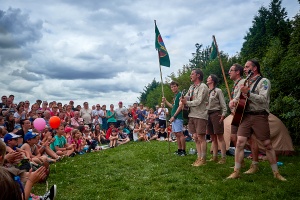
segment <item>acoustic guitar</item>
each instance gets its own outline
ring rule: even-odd
[[[189,107],[185,105],[184,105],[182,109],[183,117],[184,119],[188,119],[189,111]],[[181,98],[180,99],[184,98],[186,91],[184,88],[181,93]]]
[[[236,106],[233,118],[231,124],[231,125],[238,126],[239,126],[242,120],[243,116],[247,103],[248,97],[242,93],[241,92],[239,100]],[[248,75],[245,80],[244,85],[245,87],[248,80],[253,74],[254,73],[250,70],[249,69]]]

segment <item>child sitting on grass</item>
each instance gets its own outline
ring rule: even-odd
[[[50,146],[53,151],[56,152],[57,155],[62,156],[71,156],[71,157],[75,156],[76,153],[74,151],[76,150],[74,149],[75,145],[74,144],[68,145],[66,139],[63,135],[65,134],[64,130],[64,126],[62,125],[60,125],[55,136],[54,135],[55,140]]]
[[[110,142],[110,147],[112,148],[116,147],[118,138],[118,133],[116,129],[112,129],[112,130],[111,134],[109,138]]]
[[[74,146],[75,144],[75,152],[80,155],[84,154],[83,151],[82,139],[80,138],[82,134],[81,133],[78,129],[73,129],[72,132],[72,142],[71,142]]]

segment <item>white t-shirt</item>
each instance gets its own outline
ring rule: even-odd
[[[116,115],[116,119],[119,120],[125,121],[127,116],[127,109],[123,107],[124,108],[119,108],[115,109]]]
[[[101,125],[102,123],[102,118],[104,115],[104,111],[102,110],[96,110],[98,109],[92,111],[92,115],[93,117],[98,116],[98,120]]]
[[[168,113],[168,109],[167,108],[159,108],[158,111],[159,114],[160,112],[159,117],[159,119],[162,120],[166,120],[166,113]],[[161,110],[163,109],[163,111]]]

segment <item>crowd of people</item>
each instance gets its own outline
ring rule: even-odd
[[[38,100],[31,105],[28,100],[14,103],[14,95],[2,96],[0,106],[0,121],[1,153],[0,157],[1,165],[8,169],[26,170],[28,174],[21,177],[27,179],[24,191],[25,198],[30,196],[30,189],[34,183],[46,178],[50,169],[46,163],[56,162],[65,157],[71,157],[93,151],[100,151],[106,144],[110,149],[132,141],[144,141],[149,142],[153,140],[177,142],[178,150],[174,153],[180,156],[186,156],[186,141],[195,141],[197,153],[197,159],[191,166],[199,167],[206,164],[206,155],[207,149],[206,134],[210,135],[212,142],[212,156],[210,160],[222,164],[226,163],[226,151],[224,137],[224,128],[223,121],[227,112],[227,108],[222,90],[216,87],[219,79],[213,74],[209,75],[205,83],[203,83],[203,73],[199,68],[191,71],[190,77],[192,84],[186,94],[180,92],[178,83],[173,81],[169,84],[175,97],[170,102],[163,96],[161,105],[156,105],[155,109],[145,107],[141,104],[135,103],[127,109],[120,100],[117,109],[112,103],[107,110],[106,105],[95,104],[90,108],[88,102],[84,102],[82,108],[80,105],[74,106],[74,101],[64,104],[54,101],[50,102]],[[236,106],[241,98],[248,98],[249,102],[245,108],[244,116],[239,124],[232,127],[232,140],[236,148],[234,172],[227,179],[240,178],[240,170],[243,163],[243,155],[245,144],[249,139],[253,156],[253,160],[249,170],[244,173],[251,174],[258,172],[258,150],[256,141],[259,140],[265,145],[266,155],[271,165],[275,178],[283,181],[287,180],[279,174],[275,153],[270,140],[270,131],[268,121],[269,107],[270,81],[261,75],[259,62],[253,60],[248,60],[244,68],[238,64],[232,65],[229,72],[230,79],[234,80],[229,107],[234,115]],[[38,118],[43,118],[46,123],[45,129],[39,131],[35,129],[34,122]],[[61,125],[57,128],[53,129],[49,123],[52,116],[59,117]],[[183,110],[188,110],[188,126],[183,125]],[[55,196],[56,188],[55,184],[46,195]],[[11,170],[10,172],[14,178],[23,172]],[[247,79],[242,79],[243,73],[247,74]],[[221,152],[221,160],[218,157],[219,148]],[[170,112],[166,106],[170,107]]]
[[[3,147],[2,166],[8,169],[12,169],[25,170],[26,172],[44,170],[40,173],[48,175],[49,168],[47,163],[52,163],[57,162],[65,157],[72,157],[76,155],[81,155],[93,151],[97,151],[108,148],[113,148],[131,141],[145,141],[149,142],[152,140],[176,142],[176,137],[172,131],[172,124],[167,121],[168,109],[164,107],[164,103],[149,109],[141,104],[135,103],[127,109],[120,100],[118,104],[118,108],[115,109],[112,103],[107,110],[105,105],[96,104],[90,108],[88,102],[84,102],[82,108],[80,105],[74,106],[74,101],[64,104],[54,101],[50,102],[38,100],[32,104],[27,100],[15,103],[14,99],[14,95],[3,95],[1,99],[0,108],[0,136]],[[46,126],[41,130],[37,130],[34,124],[35,120],[40,118],[44,119]],[[60,127],[53,129],[50,124],[51,117],[59,117],[60,121]],[[192,137],[185,126],[184,137],[185,141],[191,141]],[[47,194],[53,196],[57,186],[53,186]],[[37,197],[29,193],[24,190],[26,196]],[[46,179],[42,175],[40,179]],[[24,178],[21,180],[27,182]],[[186,155],[185,152],[182,156]]]

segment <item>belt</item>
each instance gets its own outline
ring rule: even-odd
[[[208,114],[211,114],[216,112],[220,112],[220,110],[208,110]]]
[[[264,110],[265,111],[253,111],[245,112],[245,114],[254,115],[269,115],[269,113],[268,112]]]

